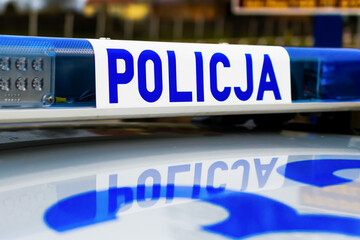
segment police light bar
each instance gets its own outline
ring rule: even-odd
[[[298,112],[350,110],[360,109],[360,51],[353,49],[286,48],[280,47],[219,44],[201,44],[127,41],[96,39],[87,40],[82,39],[0,36],[0,122],[19,122],[65,120],[100,119],[172,116]]]

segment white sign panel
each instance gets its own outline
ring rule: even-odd
[[[156,107],[194,107],[242,105],[291,103],[290,68],[290,61],[287,51],[281,47],[255,46],[219,44],[198,44],[105,40],[89,40],[94,48],[96,71],[96,102],[97,108],[133,108]]]

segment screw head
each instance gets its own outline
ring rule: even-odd
[[[48,106],[52,105],[54,103],[55,99],[53,95],[51,94],[46,94],[48,95],[44,95],[42,99],[43,105]]]

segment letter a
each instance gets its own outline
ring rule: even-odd
[[[273,91],[276,100],[281,100],[281,98],[276,78],[271,60],[268,54],[264,54],[264,59],[262,71],[260,79],[259,90],[258,89],[257,101],[262,100],[263,100],[264,92],[267,91]],[[267,77],[268,75],[270,81],[266,81]]]

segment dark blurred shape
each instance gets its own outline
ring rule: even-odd
[[[331,47],[338,48],[342,47],[343,20],[342,16],[315,16],[314,23],[314,29],[315,47]]]
[[[4,12],[7,14],[15,14],[16,12],[16,8],[14,4],[15,3],[9,3],[5,6],[4,10],[5,8]]]

